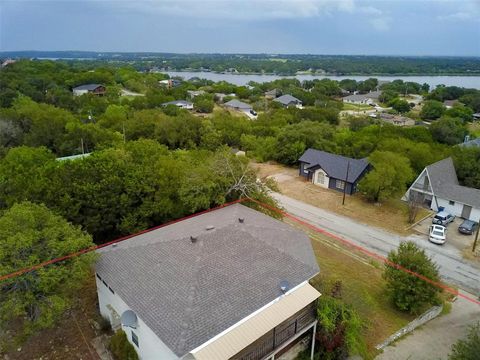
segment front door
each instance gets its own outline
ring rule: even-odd
[[[471,213],[472,207],[464,204],[462,212],[461,217],[465,219],[469,219]]]

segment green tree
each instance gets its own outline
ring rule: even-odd
[[[451,145],[455,145],[463,142],[464,138],[468,133],[468,131],[463,123],[460,119],[456,118],[444,117],[432,123],[429,128],[433,139],[441,143]]]
[[[448,360],[477,360],[479,356],[480,352],[480,322],[478,322],[470,327],[466,339],[459,340],[452,347],[452,351],[449,355]]]
[[[210,113],[213,111],[214,105],[214,101],[209,97],[202,96],[198,96],[193,100],[194,108],[197,112],[204,113]]]
[[[443,114],[445,110],[445,108],[443,104],[439,101],[433,100],[429,100],[424,102],[423,106],[420,113],[420,117],[425,120],[434,120],[440,118]]]
[[[446,116],[454,118],[459,118],[464,122],[468,122],[472,121],[473,110],[469,107],[460,104],[456,104],[451,108],[446,110],[444,114]]]
[[[405,113],[409,111],[410,111],[410,107],[409,103],[405,100],[399,98],[395,98],[389,102],[389,106],[390,106],[395,110],[400,113]]]
[[[388,256],[389,263],[385,263],[385,268],[383,276],[387,282],[387,291],[392,301],[398,309],[412,313],[417,313],[422,310],[425,305],[432,304],[436,304],[439,302],[438,295],[441,291],[441,289],[428,282],[401,269],[398,268],[392,264],[398,265],[405,269],[412,271],[435,282],[439,281],[438,267],[426,254],[424,250],[419,248],[414,242],[402,242],[396,250],[391,251]]]
[[[388,151],[375,151],[369,158],[370,163],[374,168],[359,182],[359,190],[364,193],[371,200],[377,202],[392,197],[405,191],[406,184],[413,179],[414,175],[408,159],[401,155]]]
[[[4,281],[0,283],[0,318],[3,324],[16,320],[20,322],[24,331],[28,333],[34,330],[51,326],[70,305],[78,290],[84,283],[90,272],[90,267],[94,258],[94,253],[81,255]],[[13,206],[0,217],[0,276],[8,274],[37,264],[42,262],[69,254],[93,246],[92,238],[79,228],[73,226],[61,217],[53,213],[44,206],[23,202]]]

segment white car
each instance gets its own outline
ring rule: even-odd
[[[430,226],[429,237],[429,241],[436,244],[440,244],[441,245],[445,243],[446,239],[446,227],[441,225],[432,225]]]

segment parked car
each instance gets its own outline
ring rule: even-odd
[[[446,226],[455,219],[455,216],[448,213],[449,212],[443,211],[439,211],[434,217],[432,221],[433,224],[441,225]]]
[[[429,237],[429,241],[433,243],[441,245],[445,243],[446,239],[446,227],[442,225],[432,225],[430,226]]]
[[[458,229],[460,233],[471,235],[476,231],[479,225],[479,224],[471,220],[464,220]]]
[[[255,115],[253,116],[257,116],[257,112],[252,109],[251,111],[250,109],[250,114]]]

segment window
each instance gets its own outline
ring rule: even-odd
[[[324,173],[320,171],[320,172],[317,173],[317,183],[322,184],[324,184],[325,178],[325,177]]]
[[[455,205],[455,202],[451,200],[449,201],[449,205]]]
[[[102,280],[103,284],[107,287],[108,287],[107,282],[106,284],[105,280]]]
[[[102,279],[98,273],[96,275],[99,280],[103,280]]]
[[[132,341],[138,348],[139,346],[139,342],[138,337],[132,329],[131,334]]]
[[[108,288],[112,294],[115,294],[112,288],[108,286]]]
[[[344,190],[342,189],[345,189],[345,182],[341,180],[336,180],[336,188]]]

